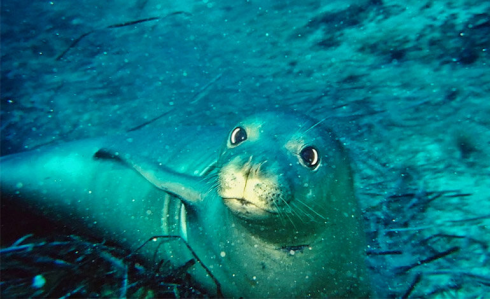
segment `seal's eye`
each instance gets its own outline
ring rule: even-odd
[[[246,130],[241,127],[236,127],[232,132],[230,138],[230,143],[233,145],[237,145],[246,140],[247,138]]]
[[[305,165],[310,168],[314,168],[315,167],[319,164],[320,160],[318,152],[315,148],[311,146],[306,146],[308,147],[303,148],[300,153],[300,156],[304,164]]]

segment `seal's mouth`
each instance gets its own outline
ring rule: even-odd
[[[277,212],[273,210],[263,208],[258,206],[252,202],[244,198],[230,198],[224,197],[223,200],[226,206],[235,214],[240,217],[250,219],[260,219],[267,218],[273,215],[277,214]]]

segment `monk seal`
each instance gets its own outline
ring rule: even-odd
[[[220,285],[223,295],[229,297],[368,297],[370,293],[369,281],[366,276],[364,235],[359,210],[354,193],[352,175],[347,154],[334,134],[321,123],[298,113],[268,112],[246,118],[230,129],[206,128],[170,128],[166,130],[133,132],[125,135],[73,142],[50,148],[4,157],[0,161],[2,198],[22,203],[54,219],[133,249],[152,236],[164,234],[181,236],[192,248]],[[156,263],[155,252],[168,259],[177,266],[194,257],[180,242],[166,242],[162,247],[154,242],[139,253],[150,263]],[[196,264],[191,271],[196,280],[212,294],[216,292],[216,283],[205,269]]]

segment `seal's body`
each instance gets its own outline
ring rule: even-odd
[[[224,295],[231,297],[366,297],[370,294],[364,266],[364,235],[353,189],[351,172],[347,156],[334,135],[320,124],[303,115],[271,112],[248,118],[228,130],[207,127],[169,129],[158,132],[136,132],[121,136],[68,143],[57,147],[4,157],[0,160],[2,197],[22,203],[58,221],[81,228],[85,232],[109,239],[133,250],[153,235],[181,235],[220,284]],[[150,263],[154,263],[155,250],[176,265],[180,265],[193,257],[180,242],[168,242],[162,247],[153,242],[140,253]],[[195,265],[191,274],[211,293],[216,292],[216,284],[202,267]]]

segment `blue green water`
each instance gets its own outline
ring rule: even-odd
[[[430,296],[486,297],[490,291],[489,219],[490,211],[490,3],[486,1],[320,1],[164,1],[148,0],[126,1],[8,1],[1,2],[1,84],[0,88],[1,154],[6,155],[81,139],[121,133],[143,125],[147,127],[198,126],[229,126],[245,115],[277,108],[300,111],[327,122],[337,133],[350,152],[356,174],[356,189],[364,215],[371,254],[369,261],[377,287],[388,295],[421,297]],[[22,235],[30,232],[29,224],[14,229],[5,223],[15,221],[2,215],[2,234]],[[418,263],[423,265],[406,269]]]

